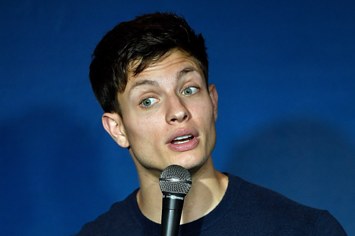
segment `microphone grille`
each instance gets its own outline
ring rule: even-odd
[[[162,192],[165,193],[177,194],[185,196],[187,194],[191,187],[192,182],[191,177],[189,171],[182,167],[178,165],[172,165],[167,167],[167,168],[163,170],[159,179],[160,187]]]

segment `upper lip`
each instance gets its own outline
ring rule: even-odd
[[[198,134],[197,130],[193,129],[187,129],[183,128],[185,129],[179,129],[173,132],[169,137],[167,141],[167,143],[171,143],[174,140],[180,137],[182,138],[185,137],[190,136],[197,137],[198,135]]]

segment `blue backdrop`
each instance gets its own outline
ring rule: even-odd
[[[160,10],[176,12],[186,17],[194,28],[205,35],[210,58],[210,79],[217,85],[220,100],[219,109],[217,146],[213,155],[217,168],[236,174],[246,179],[273,189],[301,203],[327,209],[341,222],[350,235],[355,235],[355,91],[355,2],[350,0],[230,1],[165,1],[161,0],[111,1],[71,1],[9,0],[0,2],[0,77],[0,117],[0,228],[0,235],[69,235],[79,230],[81,225],[107,210],[112,203],[123,198],[138,185],[134,167],[127,152],[117,147],[101,127],[101,110],[92,93],[88,80],[88,67],[93,49],[104,33],[120,21],[130,19],[138,14]]]

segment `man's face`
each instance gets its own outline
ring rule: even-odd
[[[160,171],[172,164],[177,164],[189,169],[202,166],[211,155],[216,140],[215,123],[217,115],[217,93],[213,85],[207,86],[202,73],[195,60],[180,51],[174,50],[165,57],[149,66],[142,72],[135,76],[130,72],[125,92],[118,94],[118,101],[121,107],[120,128],[125,140],[117,143],[124,147],[130,147],[130,152],[136,165],[139,170],[156,170]]]

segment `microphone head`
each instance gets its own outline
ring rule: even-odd
[[[171,165],[162,171],[162,172],[159,179],[160,187],[161,191],[166,194],[175,194],[180,196],[184,196],[187,194],[191,187],[192,181],[189,171],[182,167],[178,165]]]

